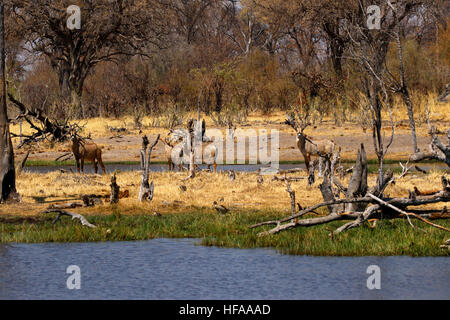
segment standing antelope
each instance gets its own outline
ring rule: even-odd
[[[166,155],[168,160],[169,166],[169,171],[175,170],[175,166],[178,166],[178,171],[182,171],[183,165],[189,165],[190,161],[189,154],[186,150],[187,148],[184,143],[179,143],[173,146],[166,142]],[[217,159],[217,147],[212,143],[207,143],[203,142],[200,148],[196,148],[194,152],[201,152],[202,156],[201,158],[202,164],[208,165],[209,170],[212,164],[214,172],[218,171],[217,170],[216,157]],[[197,167],[197,164],[194,165]]]
[[[77,135],[75,130],[71,129],[70,133],[72,145],[71,143],[71,149],[74,155],[76,162],[78,172],[80,173],[80,159],[81,161],[81,172],[85,173],[84,172],[84,160],[92,161],[94,165],[94,170],[96,174],[98,172],[98,168],[97,163],[102,167],[103,173],[106,173],[105,167],[102,161],[102,150],[93,142],[88,142]]]
[[[165,149],[165,153],[168,163],[168,170],[169,172],[173,170],[175,170],[175,162],[172,161],[172,154],[173,150],[176,145],[176,143],[175,143],[168,138],[170,137],[167,137],[163,139],[161,137],[160,140],[164,143]]]
[[[208,165],[208,169],[211,169],[211,164],[213,167],[214,172],[217,172],[217,167],[216,160],[218,152],[217,146],[213,143],[203,143],[202,146],[201,150],[202,154],[202,163]]]
[[[332,140],[324,139],[312,140],[309,136],[304,133],[305,128],[310,124],[305,121],[300,121],[300,126],[297,121],[290,116],[288,118],[285,123],[291,126],[296,132],[296,144],[303,156],[305,161],[306,169],[309,173],[311,160],[311,156],[319,156],[319,176],[322,176],[322,169],[323,161],[325,160],[327,165],[331,165],[331,159],[334,153],[340,152],[340,148],[337,148],[336,144]]]
[[[187,144],[187,134],[184,130],[177,130],[171,130],[166,138],[161,140],[165,145],[165,151],[169,166],[169,171],[175,170],[175,166],[178,166],[178,171],[182,171],[183,165],[190,165],[189,151],[189,147]],[[194,153],[196,154],[201,153],[201,164],[207,164],[209,169],[212,165],[215,173],[217,169],[216,159],[218,151],[216,146],[211,139],[205,136],[206,129],[204,120],[200,126],[200,122],[198,122],[199,126],[197,129],[199,134],[197,138],[201,145],[194,147]],[[193,159],[199,159],[196,155]],[[169,138],[170,134],[173,137]],[[197,167],[196,163],[194,167]]]
[[[311,156],[319,156],[319,176],[322,176],[322,169],[323,161],[325,160],[327,165],[331,165],[331,159],[334,152],[338,150],[335,143],[331,140],[325,139],[316,140],[312,141],[310,137],[303,133],[297,133],[296,141],[297,145],[303,156],[305,160],[306,169],[309,173],[311,158]]]

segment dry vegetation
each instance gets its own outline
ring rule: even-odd
[[[93,118],[78,122],[84,126],[83,135],[90,135],[93,139],[103,150],[104,160],[109,161],[139,161],[139,151],[141,144],[140,135],[146,135],[155,136],[160,133],[163,138],[168,132],[167,128],[150,126],[155,118],[148,116],[143,117],[141,130],[134,127],[132,116],[124,116],[119,119],[109,118]],[[360,124],[353,122],[347,122],[336,125],[331,117],[325,117],[321,123],[316,123],[305,130],[312,137],[332,139],[343,148],[341,155],[342,159],[353,161],[355,154],[355,143],[365,142],[370,160],[376,157],[373,152],[370,129],[364,132]],[[250,114],[246,122],[236,124],[236,128],[249,129],[276,129],[280,131],[280,161],[303,161],[302,156],[295,146],[295,133],[289,126],[282,124],[286,118],[286,111],[276,111],[267,116],[258,111]],[[444,129],[450,122],[450,103],[438,103],[435,96],[424,96],[417,108],[417,133],[420,147],[424,147],[430,142],[424,109],[426,105],[430,111],[430,120],[433,124],[438,122]],[[407,159],[411,152],[406,145],[410,145],[410,130],[406,111],[399,100],[393,112],[393,118],[396,125],[395,130],[396,138],[386,159],[403,160]],[[32,151],[29,160],[54,160],[58,155],[70,151],[69,143],[53,143],[45,142],[29,146],[16,150],[16,154],[20,156],[29,149]],[[152,161],[166,161],[162,146],[160,143],[152,157]],[[110,138],[118,135],[112,132],[109,128],[127,128],[126,132],[120,134],[120,138]],[[204,116],[208,128],[217,128],[209,116]],[[29,135],[32,131],[27,123],[23,123],[22,132]],[[15,124],[10,126],[12,133],[19,134],[19,124]],[[196,117],[196,113],[185,113],[185,118]],[[385,127],[383,131],[388,137],[390,128]],[[13,142],[17,147],[20,138],[14,138]],[[226,127],[219,127],[225,137]]]
[[[155,182],[155,194],[152,202],[139,203],[137,199],[139,190],[140,172],[134,171],[117,173],[117,182],[122,190],[128,190],[131,197],[121,199],[118,206],[124,214],[138,214],[158,212],[163,213],[181,213],[198,209],[208,209],[215,213],[212,204],[215,200],[232,210],[271,210],[290,213],[290,200],[284,183],[279,181],[271,181],[271,176],[263,176],[264,182],[258,185],[256,173],[237,173],[235,181],[230,181],[227,173],[201,173],[193,180],[182,181],[188,173],[151,173],[149,178]],[[103,195],[109,197],[110,190],[109,183],[110,175],[104,175],[60,173],[56,172],[44,174],[23,172],[18,176],[17,187],[23,199],[22,204],[5,205],[0,208],[0,213],[15,215],[37,215],[51,204],[79,201],[82,195],[87,194]],[[423,190],[433,190],[440,185],[441,172],[433,171],[427,175],[417,174],[408,175],[388,187],[386,193],[394,197],[403,197],[416,186]],[[306,179],[291,183],[292,188],[296,193],[297,200],[305,207],[321,202],[322,198],[319,188],[320,181],[308,187],[306,174],[300,174]],[[73,209],[73,211],[90,214],[112,214],[112,207],[105,201],[103,205],[90,208]],[[369,184],[374,185],[377,176],[372,173],[369,177]],[[438,204],[428,208],[443,209]],[[180,189],[181,184],[187,187],[185,192]],[[349,177],[342,181],[348,183]]]

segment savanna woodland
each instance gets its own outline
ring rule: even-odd
[[[94,0],[4,0],[0,2],[1,99],[0,104],[0,242],[22,242],[135,240],[159,237],[200,237],[204,244],[234,247],[272,247],[289,254],[334,255],[449,255],[450,214],[445,203],[450,202],[450,2],[440,0]],[[258,155],[263,140],[273,145],[277,136],[280,168],[268,172]],[[244,140],[248,152],[240,160],[233,147]],[[232,154],[223,161],[219,157],[231,144]],[[248,146],[258,139],[259,149]],[[200,136],[200,147],[192,142]]]

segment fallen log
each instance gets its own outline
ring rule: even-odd
[[[414,227],[411,222],[409,218],[410,215],[426,223],[442,230],[449,231],[450,231],[450,229],[444,227],[433,223],[420,216],[413,213],[408,213],[394,206],[390,203],[386,202],[383,200],[369,193],[368,192],[368,196],[369,196],[375,200],[383,205],[388,207],[400,213],[401,214],[406,216],[411,226]]]
[[[436,160],[446,163],[450,168],[450,129],[448,129],[447,134],[447,145],[445,146],[440,140],[437,135],[435,127],[431,127],[430,132],[432,138],[431,142],[429,146],[430,151],[428,152],[425,151],[416,153],[411,156],[410,159],[415,162],[419,162],[423,160]]]
[[[84,205],[83,203],[77,202],[68,202],[70,203],[58,204],[52,204],[46,209],[70,209],[79,207],[83,207]]]
[[[316,218],[304,219],[297,219],[306,214],[324,206],[334,205],[348,203],[369,203],[374,201],[373,197],[367,196],[366,197],[353,199],[343,199],[325,202],[312,206],[301,211],[295,215],[278,220],[268,221],[252,225],[248,228],[254,228],[266,225],[276,225],[276,227],[270,230],[258,233],[258,236],[272,234],[299,226],[309,226],[327,223],[332,221],[353,219],[355,220],[348,223],[335,230],[336,234],[361,225],[365,221],[373,216],[382,206],[377,204],[371,205],[363,212],[354,212],[356,211],[338,213],[334,212],[326,216]],[[417,206],[427,204],[442,202],[450,202],[450,192],[446,191],[441,191],[431,196],[416,197],[416,199],[402,198],[398,198],[390,199],[388,203],[395,207]],[[423,221],[421,215],[409,214]]]
[[[339,204],[352,203],[364,203],[362,202],[370,203],[372,198],[368,197],[363,197],[365,198],[347,199],[342,199],[325,202],[324,202],[311,206],[300,211],[296,214],[292,216],[277,220],[268,221],[252,225],[248,228],[254,228],[265,225],[282,223],[295,219],[299,218],[306,214],[314,211],[322,207],[327,206]]]
[[[61,216],[70,216],[72,219],[73,220],[77,219],[80,220],[81,224],[90,228],[96,228],[96,226],[88,222],[86,218],[83,216],[79,214],[66,211],[58,209],[52,209],[44,211],[41,213],[58,213],[58,215],[54,221],[53,220],[53,224],[54,224],[59,220]]]
[[[258,236],[262,236],[266,235],[273,234],[286,230],[299,226],[305,226],[305,227],[322,224],[331,222],[332,221],[347,219],[352,218],[356,218],[360,215],[358,213],[338,214],[334,213],[329,215],[321,217],[304,219],[293,219],[295,218],[290,219],[289,218],[290,222],[283,224],[276,222],[277,226],[274,228],[267,231],[262,232],[258,233]],[[264,224],[259,224],[262,225]]]
[[[437,225],[427,220],[423,214],[407,213],[407,207],[444,202],[450,202],[450,183],[443,175],[442,179],[442,189],[426,195],[419,195],[414,192],[408,198],[384,198],[383,193],[385,189],[394,178],[392,170],[386,171],[381,177],[382,181],[377,181],[376,185],[369,189],[367,185],[367,162],[363,144],[361,145],[349,184],[345,191],[346,199],[339,199],[339,191],[342,192],[344,188],[331,170],[327,170],[320,188],[325,201],[300,211],[295,214],[291,211],[291,216],[277,220],[267,221],[252,225],[248,228],[254,228],[267,225],[276,225],[271,229],[258,233],[258,236],[273,234],[300,226],[308,227],[309,226],[327,223],[338,220],[351,220],[334,231],[333,235],[359,226],[370,218],[378,219],[383,217],[390,218],[406,217],[412,227],[411,216],[441,230],[450,231],[448,228]],[[305,219],[298,219],[306,214],[324,206],[328,206],[329,214],[325,216]],[[332,188],[334,184],[338,186],[337,196]],[[407,172],[410,168],[406,163],[403,172]],[[292,206],[292,195],[291,197],[291,208]],[[422,213],[427,214],[427,210]]]
[[[300,181],[307,179],[307,177],[285,177],[273,176],[272,179],[272,181],[287,181],[291,182]]]

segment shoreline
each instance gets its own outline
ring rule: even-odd
[[[271,248],[282,254],[320,256],[450,256],[450,250],[439,248],[446,236],[445,232],[416,221],[414,222],[421,230],[411,228],[406,220],[380,220],[376,228],[371,228],[368,223],[361,227],[336,236],[332,240],[328,235],[330,228],[334,229],[346,222],[344,220],[325,225],[321,225],[305,228],[297,228],[274,235],[261,237],[255,235],[264,228],[251,229],[247,226],[270,218],[281,217],[280,213],[261,210],[244,210],[227,215],[222,215],[206,210],[199,210],[174,214],[154,215],[147,212],[136,215],[122,215],[119,209],[115,209],[111,215],[84,215],[89,221],[98,227],[94,229],[84,227],[77,221],[73,221],[67,217],[62,217],[56,224],[52,223],[56,214],[47,214],[34,217],[25,217],[18,215],[0,216],[0,243],[90,242],[117,241],[135,241],[159,238],[199,238],[202,245],[232,248]],[[450,220],[440,219],[436,222],[450,228]],[[423,230],[427,231],[427,237],[423,237]]]

